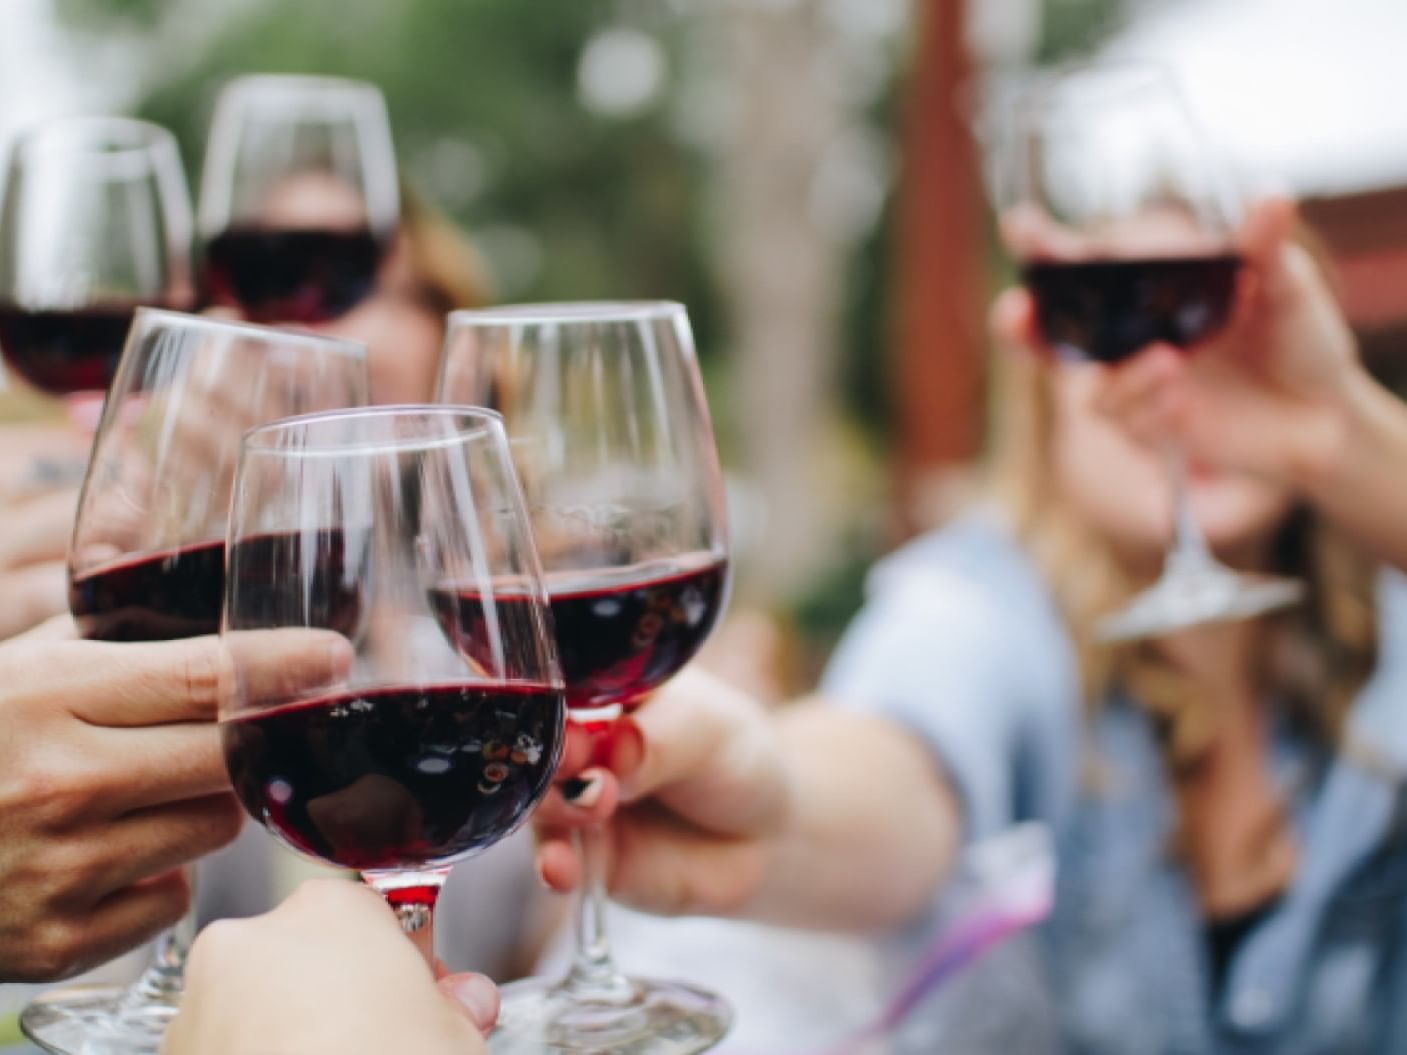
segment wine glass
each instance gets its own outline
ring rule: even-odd
[[[105,391],[115,372],[126,334],[139,304],[187,309],[194,299],[190,264],[191,210],[189,194],[175,141],[167,131],[148,122],[116,117],[83,117],[52,120],[21,135],[10,157],[0,211],[0,351],[14,373],[38,389],[56,395]]]
[[[611,721],[635,707],[695,656],[725,606],[729,576],[723,485],[686,311],[673,303],[587,303],[513,307],[451,314],[439,391],[442,401],[484,404],[503,413],[542,561],[571,719],[607,737]],[[505,987],[503,1015],[489,1045],[494,1055],[563,1051],[680,1055],[705,1050],[725,1035],[732,1013],[720,997],[686,984],[626,977],[615,968],[607,943],[601,830],[581,836],[585,875],[573,966],[562,981],[530,980]],[[465,647],[477,655],[485,646],[471,641]]]
[[[1079,66],[1038,80],[1017,108],[1013,158],[1000,194],[1003,236],[1021,263],[1044,346],[1056,359],[1117,365],[1157,342],[1191,355],[1225,328],[1233,314],[1245,266],[1235,242],[1244,206],[1222,161],[1200,134],[1169,75],[1157,67],[1128,64]],[[1206,623],[1246,618],[1291,605],[1301,598],[1304,586],[1296,580],[1239,573],[1218,562],[1210,552],[1190,501],[1185,453],[1175,445],[1167,453],[1172,492],[1171,544],[1159,581],[1100,623],[1099,634],[1107,642],[1141,638]]]
[[[70,556],[70,608],[85,638],[112,641],[166,640],[218,633],[224,591],[226,526],[241,437],[252,426],[293,413],[365,404],[367,396],[365,351],[361,344],[142,307],[137,313],[105,406],[80,498]],[[22,1024],[29,1037],[49,1051],[155,1055],[165,1027],[179,1005],[185,958],[195,929],[194,909],[158,940],[154,961],[130,988],[68,989],[45,994],[23,1011]]]
[[[198,211],[199,232],[205,241],[205,288],[213,304],[237,308],[254,321],[316,323],[342,317],[372,293],[380,264],[393,238],[399,211],[395,156],[382,92],[369,83],[338,78],[282,75],[255,75],[237,78],[222,90],[215,107],[203,170]]]
[[[477,407],[407,406],[302,416],[253,430],[245,440],[231,512],[224,636],[238,672],[248,667],[242,657],[267,651],[270,635],[320,634],[344,645],[349,661],[333,681],[304,684],[289,675],[265,686],[237,676],[240,691],[221,700],[221,737],[235,791],[248,812],[294,851],[359,872],[397,911],[404,927],[430,956],[433,907],[452,864],[498,842],[521,826],[550,787],[565,733],[563,691],[538,561],[500,417]],[[462,596],[439,589],[449,580],[464,586]]]

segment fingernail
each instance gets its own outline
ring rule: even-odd
[[[576,807],[583,809],[590,809],[599,800],[603,785],[598,776],[583,776],[565,781],[562,786],[564,800]]]
[[[500,999],[497,988],[487,977],[477,974],[462,974],[443,979],[442,986],[454,1000],[463,1006],[480,1030],[485,1033],[494,1026],[499,1013]]]

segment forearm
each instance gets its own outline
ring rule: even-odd
[[[1302,433],[1295,469],[1300,489],[1333,522],[1382,561],[1407,571],[1407,488],[1403,482],[1407,469],[1407,407],[1393,394],[1360,370],[1345,386],[1340,406]]]
[[[777,719],[782,758],[788,774],[790,802],[786,823],[762,845],[763,860],[758,885],[743,909],[746,916],[780,924],[833,929],[877,929],[900,924],[930,905],[949,871],[959,836],[958,812],[952,794],[922,742],[899,726],[882,718],[852,713],[819,703],[804,703],[785,710]]]

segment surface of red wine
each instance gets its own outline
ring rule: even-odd
[[[400,870],[442,866],[498,841],[518,827],[548,788],[561,749],[564,713],[561,690],[525,682],[378,688],[336,695],[240,716],[220,724],[225,757],[236,793],[253,816],[294,849],[352,870]]]
[[[76,392],[106,390],[114,374],[137,306],[133,304],[100,305],[78,310],[30,310],[8,303],[0,303],[0,352],[9,366],[30,384],[50,394],[63,395]]]
[[[720,613],[726,594],[727,563],[713,556],[701,555],[619,569],[552,574],[546,580],[559,657],[566,686],[568,708],[583,709],[620,705],[630,709],[692,659],[707,638]],[[449,586],[433,591],[432,602],[444,629],[462,653],[494,670],[495,661],[481,594],[474,589]],[[506,628],[532,617],[525,599],[501,591],[495,596],[498,624]]]
[[[1067,262],[1035,262],[1024,267],[1024,280],[1034,297],[1039,328],[1046,344],[1060,357],[1091,360],[1108,364],[1121,362],[1152,343],[1163,342],[1188,350],[1227,324],[1234,302],[1240,258],[1230,255],[1201,257],[1132,259]]]
[[[268,229],[236,226],[212,238],[206,248],[206,285],[212,303],[239,308],[248,319],[263,322],[317,322],[337,318],[350,310],[372,293],[385,242],[368,230]]]
[[[193,546],[146,555],[108,564],[71,581],[69,594],[70,608],[83,637],[109,641],[156,641],[218,633],[223,600],[225,544],[219,540]]]
[[[70,609],[84,637],[110,641],[143,641],[166,640],[219,633],[226,581],[225,542],[214,541],[132,557],[92,569],[70,582]],[[276,534],[244,538],[237,546],[236,573],[255,582],[254,588],[241,593],[252,601],[240,611],[245,624],[259,628],[282,625],[315,626],[351,633],[360,613],[359,592],[344,576],[343,537],[339,530],[307,534]],[[296,592],[273,590],[272,583],[306,565],[312,568],[311,590],[298,592],[299,612],[273,611],[279,600]],[[302,548],[311,545],[316,549],[305,562]]]

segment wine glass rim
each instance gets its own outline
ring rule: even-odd
[[[682,302],[665,300],[615,300],[595,301],[518,303],[485,308],[460,309],[450,313],[448,317],[449,328],[498,326],[513,324],[627,323],[659,320],[688,314]]]
[[[251,73],[237,76],[225,83],[220,92],[221,97],[257,97],[269,94],[281,94],[285,100],[289,91],[310,96],[324,96],[336,94],[383,99],[384,94],[377,84],[367,80],[329,75],[286,73]]]
[[[31,125],[20,132],[16,140],[15,155],[60,145],[76,147],[89,153],[111,157],[148,155],[156,150],[175,149],[175,138],[169,130],[157,123],[122,115],[88,115],[56,117]]]
[[[253,427],[243,434],[243,448],[247,451],[291,457],[306,457],[376,451],[432,450],[462,444],[488,434],[505,439],[504,419],[498,412],[484,407],[449,404],[386,404],[367,407],[354,407],[320,411],[283,418]],[[388,417],[413,417],[452,420],[474,419],[474,423],[455,430],[453,434],[434,437],[410,437],[386,439],[353,438],[306,442],[294,449],[277,446],[273,439],[276,435],[307,429],[323,424],[358,419],[368,420]]]
[[[139,323],[148,320],[161,324],[178,326],[182,328],[242,334],[267,343],[310,345],[336,351],[350,358],[366,361],[367,349],[361,342],[311,332],[189,313],[151,306],[140,306],[136,310],[133,328]]]

